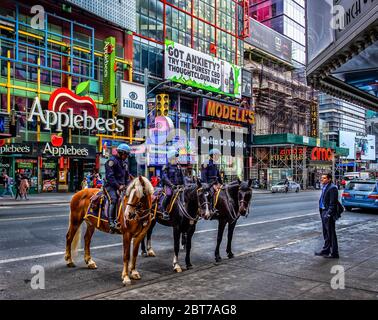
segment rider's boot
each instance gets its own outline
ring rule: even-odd
[[[115,218],[116,208],[116,203],[111,203],[109,209],[109,224],[110,232],[113,233],[116,231],[117,227],[117,223]]]
[[[211,187],[209,194],[210,199],[209,200],[211,208],[212,214],[213,212],[212,217],[215,218],[213,217],[218,217],[219,215],[219,210],[214,207],[214,196],[216,192],[214,188],[215,187]]]
[[[170,216],[168,212],[167,213],[167,208],[169,201],[168,201],[170,197],[166,196],[165,196],[162,203],[162,219],[165,220],[170,220]]]

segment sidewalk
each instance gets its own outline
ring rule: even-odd
[[[20,199],[16,200],[8,195],[0,198],[0,208],[6,206],[17,206],[34,205],[57,204],[68,204],[71,200],[74,193],[45,193],[41,194],[36,194],[28,195],[29,200]]]
[[[300,239],[269,248],[255,248],[254,252],[245,253],[231,260],[225,259],[219,264],[209,263],[200,267],[178,274],[173,274],[146,281],[135,282],[130,286],[87,297],[84,299],[109,299],[120,300],[139,299],[146,300],[153,299],[166,301],[179,299],[192,300],[210,299],[265,300],[358,300],[363,299],[374,300],[378,299],[378,235],[376,231],[378,227],[378,219],[373,216],[371,220],[346,226],[341,224],[337,229],[340,248],[340,259],[329,259],[314,256],[314,248],[318,248],[322,243],[320,235]]]

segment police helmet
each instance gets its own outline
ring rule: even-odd
[[[116,149],[118,153],[129,154],[131,152],[131,148],[126,143],[122,143],[116,148],[118,149]]]
[[[179,157],[179,153],[178,150],[176,150],[172,149],[174,150],[169,150],[167,154],[167,156],[168,160]]]
[[[214,148],[209,151],[209,155],[213,155],[218,154],[216,155],[221,155],[221,153],[218,149]]]

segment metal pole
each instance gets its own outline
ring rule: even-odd
[[[148,168],[147,164],[149,160],[148,145],[147,146],[148,130],[148,89],[149,79],[148,81],[149,76],[149,72],[148,68],[145,68],[144,71],[144,83],[146,94],[145,100],[146,98],[145,105],[146,105],[145,112],[145,156],[146,154],[145,163],[145,177],[148,178]]]

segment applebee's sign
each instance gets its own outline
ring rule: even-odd
[[[41,122],[46,130],[50,130],[54,126],[56,126],[56,130],[61,132],[63,127],[64,128],[91,130],[95,129],[101,132],[106,132],[104,131],[120,133],[125,130],[124,120],[114,118],[106,119],[98,117],[98,111],[94,101],[89,97],[80,97],[69,90],[64,88],[61,88],[54,91],[50,98],[48,106],[48,110],[43,110],[40,101],[38,97],[35,98],[29,115],[27,121],[32,122],[34,117],[39,117]]]
[[[96,153],[95,147],[91,146],[84,146],[76,144],[71,144],[63,145],[59,147],[55,147],[52,143],[48,142],[40,145],[40,151],[43,156],[50,156],[59,157],[63,156],[68,157],[82,158],[86,158],[90,157],[91,158],[95,157]]]

